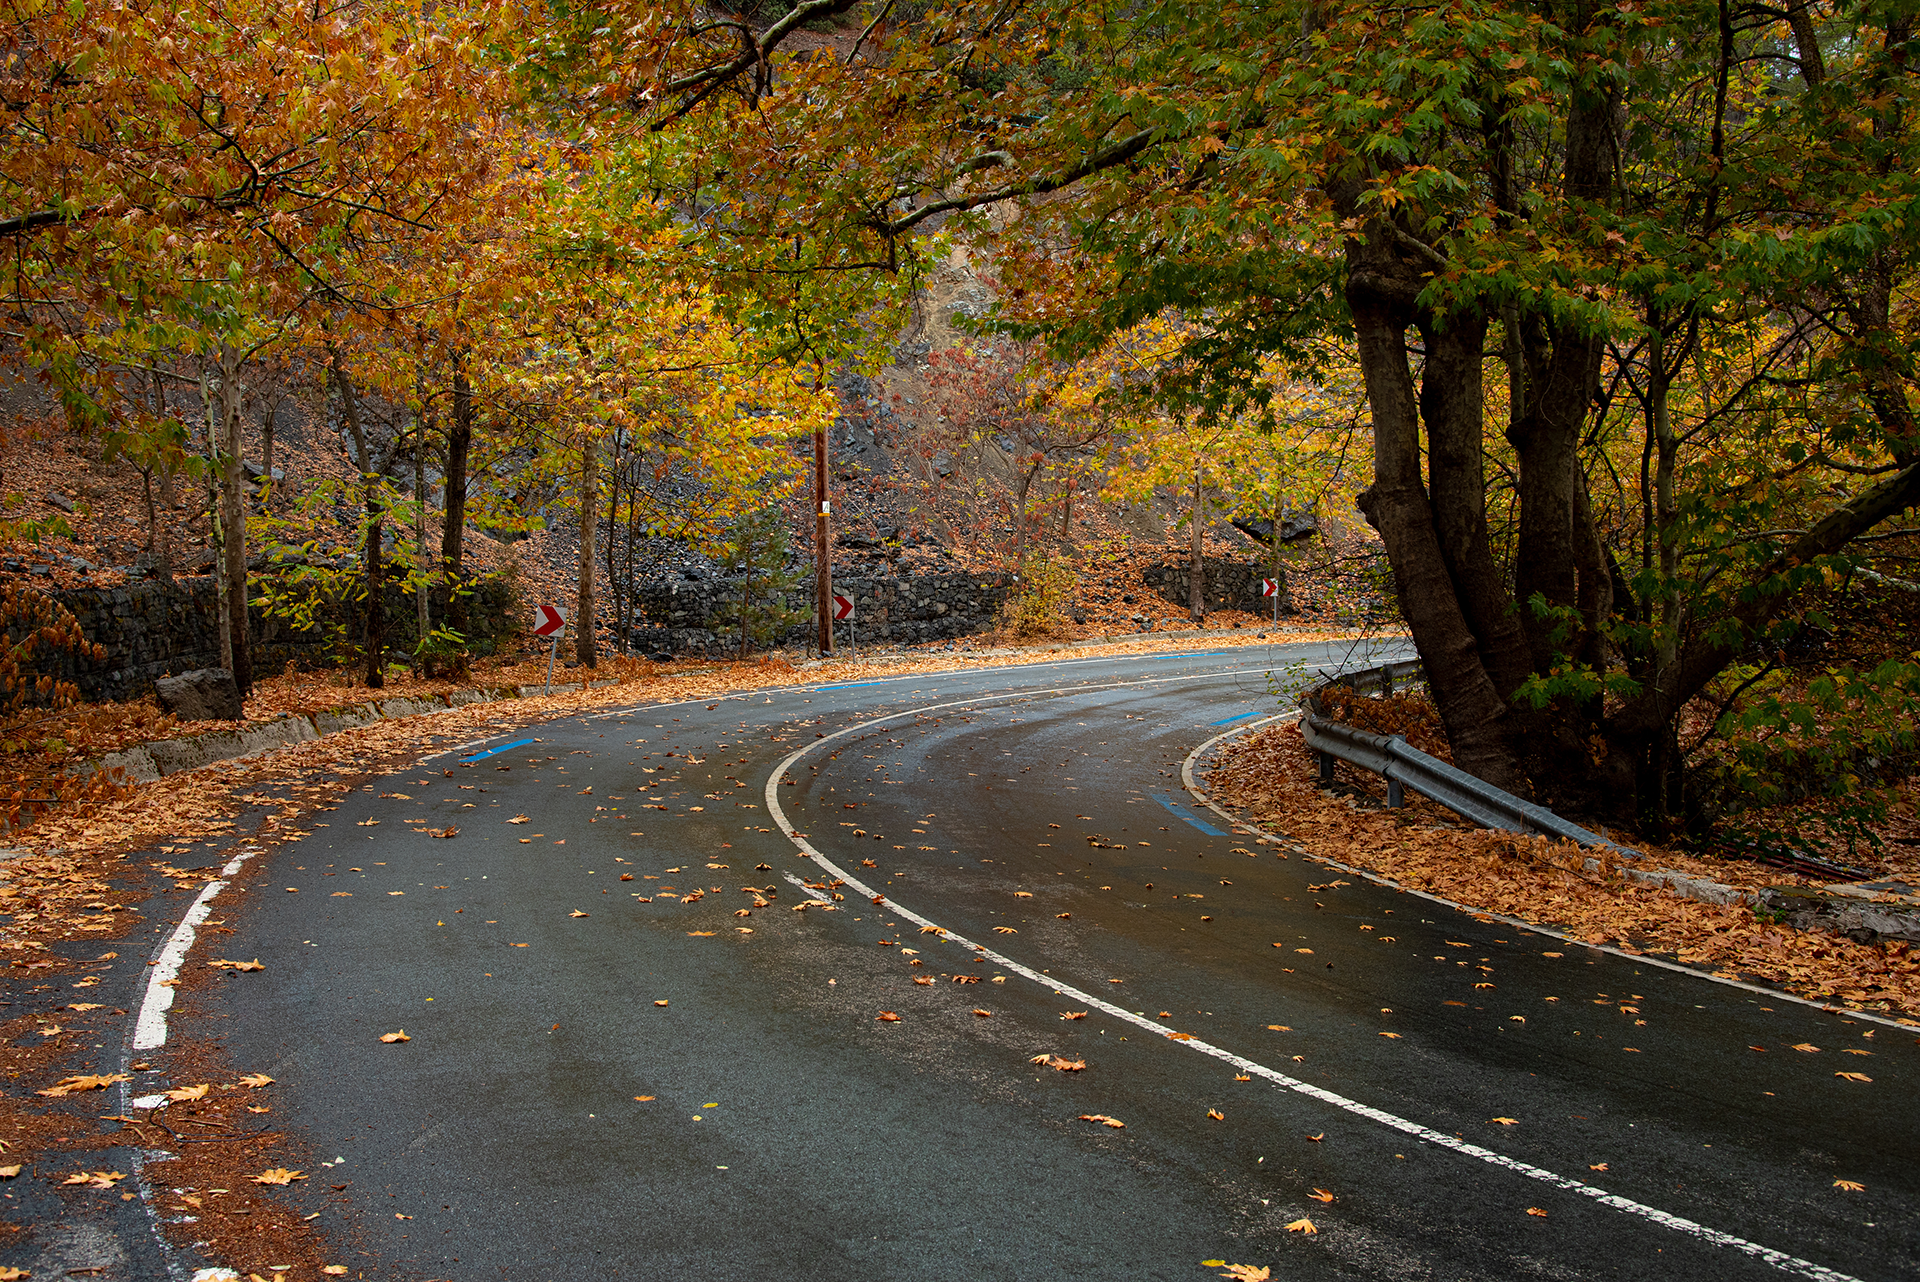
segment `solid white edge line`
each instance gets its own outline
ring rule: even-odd
[[[767,810],[783,833],[808,857],[833,877],[879,905],[1037,984],[1122,1020],[1295,1092],[1418,1139],[1567,1191],[1714,1245],[1736,1250],[1787,1272],[1822,1282],[1861,1282],[1854,1277],[1609,1192],[1588,1183],[1532,1165],[1388,1113],[1292,1077],[1190,1035],[1175,1040],[1157,1023],[1039,972],[950,931],[887,896],[881,895],[829,859],[791,824],[779,802],[778,789],[786,773],[805,756],[835,740],[901,718],[996,699],[1083,693],[1090,687],[1072,686],[1019,692],[910,709],[844,727],[788,754],[770,775],[764,791]],[[1151,678],[1124,684],[1148,686],[1168,679]]]
[[[163,1046],[167,1039],[167,1014],[174,1000],[173,984],[196,938],[196,929],[209,916],[211,900],[223,890],[257,850],[250,850],[232,859],[223,867],[220,878],[206,884],[155,956],[140,1009],[137,1016],[130,1046],[133,1051],[149,1051]]]
[[[1212,795],[1198,785],[1193,770],[1200,759],[1217,744],[1229,738],[1299,717],[1297,712],[1280,714],[1219,734],[1196,747],[1182,764],[1182,780],[1193,800],[1233,824],[1236,831],[1265,838],[1324,865],[1432,903],[1581,948],[1597,950],[1636,964],[1643,964],[1776,1000],[1797,1004],[1823,1013],[1856,1018],[1910,1033],[1920,1026],[1871,1012],[1819,1002],[1783,990],[1711,973],[1688,965],[1604,944],[1591,943],[1547,926],[1444,898],[1310,850],[1293,837],[1263,829],[1231,814],[1212,800]]]

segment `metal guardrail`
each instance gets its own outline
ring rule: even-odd
[[[1564,819],[1544,807],[1515,796],[1409,745],[1402,736],[1384,736],[1360,730],[1325,717],[1319,695],[1331,685],[1347,686],[1362,694],[1377,690],[1384,695],[1422,670],[1418,659],[1325,678],[1301,693],[1301,733],[1318,762],[1322,782],[1332,782],[1335,757],[1380,775],[1387,780],[1389,807],[1404,805],[1404,790],[1411,789],[1481,826],[1509,831],[1542,834],[1587,846],[1606,847],[1633,859],[1640,853]]]

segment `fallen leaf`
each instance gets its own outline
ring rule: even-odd
[[[900,1018],[896,1013],[889,1011],[881,1011],[876,1017],[877,1022],[899,1022]]]
[[[1836,1179],[1833,1183],[1833,1187],[1846,1191],[1864,1191],[1865,1185],[1859,1182],[1845,1179]]]
[[[168,1090],[165,1094],[168,1099],[179,1102],[193,1101],[204,1098],[210,1090],[210,1085],[205,1083]]]
[[[379,1039],[383,1043],[400,1043],[412,1040],[403,1029],[392,1033],[382,1034]]]
[[[430,828],[425,831],[432,838],[439,838],[443,839],[452,838],[458,835],[461,830],[456,826],[450,826],[443,828]]]
[[[69,1185],[84,1185],[91,1188],[104,1189],[112,1188],[116,1183],[126,1177],[124,1173],[113,1171],[88,1171],[82,1170],[68,1177],[62,1184]]]
[[[325,1275],[332,1276],[346,1276],[349,1272],[349,1267],[341,1265],[328,1265],[321,1268],[320,1272]]]
[[[1518,1119],[1507,1117],[1495,1117],[1490,1119],[1491,1123],[1505,1125],[1513,1125],[1518,1124]]]
[[[11,1179],[17,1177],[23,1168],[21,1164],[8,1165],[0,1168],[0,1179]]]
[[[670,999],[661,999],[655,1001],[654,1004],[657,1007],[668,1007]]]
[[[1069,1021],[1085,1019],[1089,1013],[1085,1011],[1073,1012],[1069,1011],[1060,1013],[1060,1019]]]
[[[1319,1232],[1311,1220],[1303,1217],[1290,1223],[1286,1226],[1287,1232],[1298,1232],[1310,1235]]]
[[[1309,1196],[1316,1200],[1326,1203],[1331,1203],[1336,1200],[1334,1196],[1330,1191],[1315,1187]]]
[[[689,937],[712,937],[718,933],[714,931],[693,931],[687,933]]]
[[[27,1269],[9,1266],[0,1268],[0,1282],[20,1282],[20,1280],[32,1278],[31,1272]]]
[[[71,1076],[60,1080],[55,1086],[37,1091],[36,1094],[45,1097],[57,1098],[76,1092],[103,1088],[118,1082],[132,1080],[128,1074],[100,1074]]]
[[[1813,1053],[1817,1052],[1821,1049],[1810,1043],[1803,1042],[1795,1045],[1791,1048],[1806,1053]]]
[[[993,928],[996,933],[1007,934],[1012,934],[1019,932],[1014,928],[1003,926],[997,926]]]
[[[1548,1212],[1541,1208],[1533,1207],[1528,1207],[1525,1213],[1532,1217],[1547,1218]]]
[[[1313,952],[1312,948],[1300,947],[1294,950],[1296,953],[1301,954],[1311,955]]]
[[[974,1008],[971,1013],[977,1017],[986,1018],[991,1018],[994,1012],[978,1008]]]
[[[1207,1117],[1212,1120],[1224,1120],[1224,1114],[1218,1110],[1210,1108],[1207,1113]]]
[[[1124,1122],[1104,1114],[1081,1114],[1078,1120],[1085,1120],[1105,1125],[1112,1128],[1121,1129],[1125,1126]]]
[[[1056,915],[1056,919],[1061,919],[1063,920],[1070,919],[1071,913],[1061,913]]]
[[[1236,1074],[1234,1078],[1235,1081],[1250,1081],[1251,1079],[1250,1075],[1242,1074]]]
[[[932,985],[934,982],[932,978],[923,976],[915,976],[913,982],[917,985]]]
[[[590,917],[589,913],[576,909],[569,913],[570,918],[581,918]]]
[[[1842,1053],[1846,1053],[1865,1056],[1871,1056],[1872,1052],[1863,1049],[1862,1048],[1843,1048]],[[87,1007],[77,1006],[71,1009],[84,1009]]]
[[[308,1177],[300,1171],[283,1168],[270,1168],[251,1178],[254,1183],[281,1186],[289,1185],[298,1180],[303,1180]]]
[[[1609,1168],[1608,1163],[1602,1162],[1595,1164],[1590,1164],[1589,1169],[1595,1171],[1606,1172]]]
[[[648,1102],[653,1101],[656,1097],[649,1095],[642,1095],[633,1097],[636,1102]]]
[[[1855,1072],[1836,1072],[1834,1076],[1861,1083],[1869,1083],[1872,1081],[1871,1077],[1861,1073]]]
[[[1319,1133],[1306,1137],[1311,1142],[1322,1142],[1324,1139],[1324,1133]]]
[[[222,959],[208,963],[211,968],[224,969],[247,972],[264,971],[265,967],[257,958],[249,962],[234,961]]]
[[[101,1004],[97,1003],[73,1003],[68,1006],[68,1009],[77,1012],[83,1012],[102,1008]]]
[[[531,821],[526,814],[519,814],[504,822],[514,825],[526,824]]]
[[[1270,1268],[1266,1266],[1257,1267],[1243,1264],[1228,1264],[1219,1275],[1231,1279],[1235,1282],[1270,1282]]]
[[[369,820],[358,821],[356,826],[376,826],[381,822],[377,819],[367,819]]]
[[[1383,1031],[1379,1035],[1386,1038],[1393,1039],[1400,1039],[1402,1035],[1394,1032]]]

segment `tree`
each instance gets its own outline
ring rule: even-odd
[[[1677,719],[1745,649],[1790,631],[1816,586],[1862,561],[1856,541],[1920,499],[1913,360],[1899,300],[1916,252],[1910,14],[1892,2],[1773,7],[1719,0],[1382,8],[1355,4],[1148,5],[1126,10],[959,1],[863,34],[842,57],[791,50],[802,26],[851,11],[836,0],[808,0],[754,24],[705,25],[688,5],[651,5],[591,17],[637,50],[600,81],[636,129],[716,139],[705,172],[728,175],[723,218],[743,271],[776,272],[782,236],[809,248],[797,271],[910,270],[925,257],[907,238],[932,224],[992,246],[1005,281],[999,322],[1075,359],[1149,318],[1175,312],[1190,328],[1180,353],[1195,400],[1225,409],[1262,404],[1272,361],[1310,376],[1325,338],[1347,341],[1364,380],[1373,431],[1373,479],[1358,501],[1382,538],[1458,762],[1494,781],[1616,811],[1663,807]],[[1672,540],[1666,568],[1625,579],[1593,502],[1624,421],[1609,359],[1635,347],[1676,383],[1700,383],[1703,423],[1648,442],[1651,472],[1665,459],[1671,503],[1643,518]],[[1772,310],[1794,336],[1750,382],[1722,377],[1690,338]],[[1716,467],[1722,427],[1738,421],[1761,444],[1754,471]],[[1678,577],[1691,608],[1648,616]],[[1023,216],[989,225],[970,212],[1015,202]]]
[[[792,609],[786,605],[786,593],[801,583],[805,572],[791,560],[786,517],[777,507],[763,507],[736,520],[727,532],[719,565],[728,575],[739,575],[738,598],[724,598],[715,613],[714,626],[738,628],[740,658],[747,658],[754,643],[764,647],[795,625],[810,617],[810,611]]]

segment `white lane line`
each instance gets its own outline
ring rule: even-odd
[[[1849,1275],[1607,1191],[1589,1183],[1527,1163],[1302,1081],[1190,1035],[1175,1044],[1233,1065],[1246,1073],[1420,1140],[1566,1191],[1710,1244],[1743,1253],[1787,1273],[1824,1282],[1862,1282]],[[968,949],[1027,980],[1128,1023],[1168,1038],[1167,1030],[1155,1022],[1035,970],[957,934],[871,888],[821,853],[788,819],[777,796],[780,780],[804,757],[836,740],[884,723],[957,705],[939,704],[887,715],[843,728],[789,754],[770,775],[764,792],[767,810],[783,833],[828,874],[880,906]],[[1082,693],[1086,686],[1023,691],[1005,698]],[[1156,684],[1160,679],[1127,684]]]
[[[1704,971],[1697,968],[1604,944],[1595,944],[1544,925],[1474,907],[1424,891],[1311,850],[1292,837],[1257,827],[1223,809],[1198,785],[1194,771],[1200,758],[1221,741],[1299,717],[1297,712],[1281,714],[1219,734],[1194,748],[1182,764],[1182,780],[1192,798],[1234,825],[1235,830],[1266,838],[1325,866],[1475,917],[1530,932],[1573,946],[1600,951],[1639,965],[1643,964],[1776,1000],[1801,1005],[1820,1012],[1861,1019],[1904,1031],[1913,1032],[1916,1024],[1858,1009],[1831,1005],[1773,988]]]
[[[211,902],[259,849],[248,849],[228,862],[222,869],[221,878],[209,882],[202,890],[156,955],[132,1036],[131,1050],[148,1051],[164,1045],[167,1037],[167,1013],[174,1001],[173,984],[196,937],[196,929],[209,915]]]

